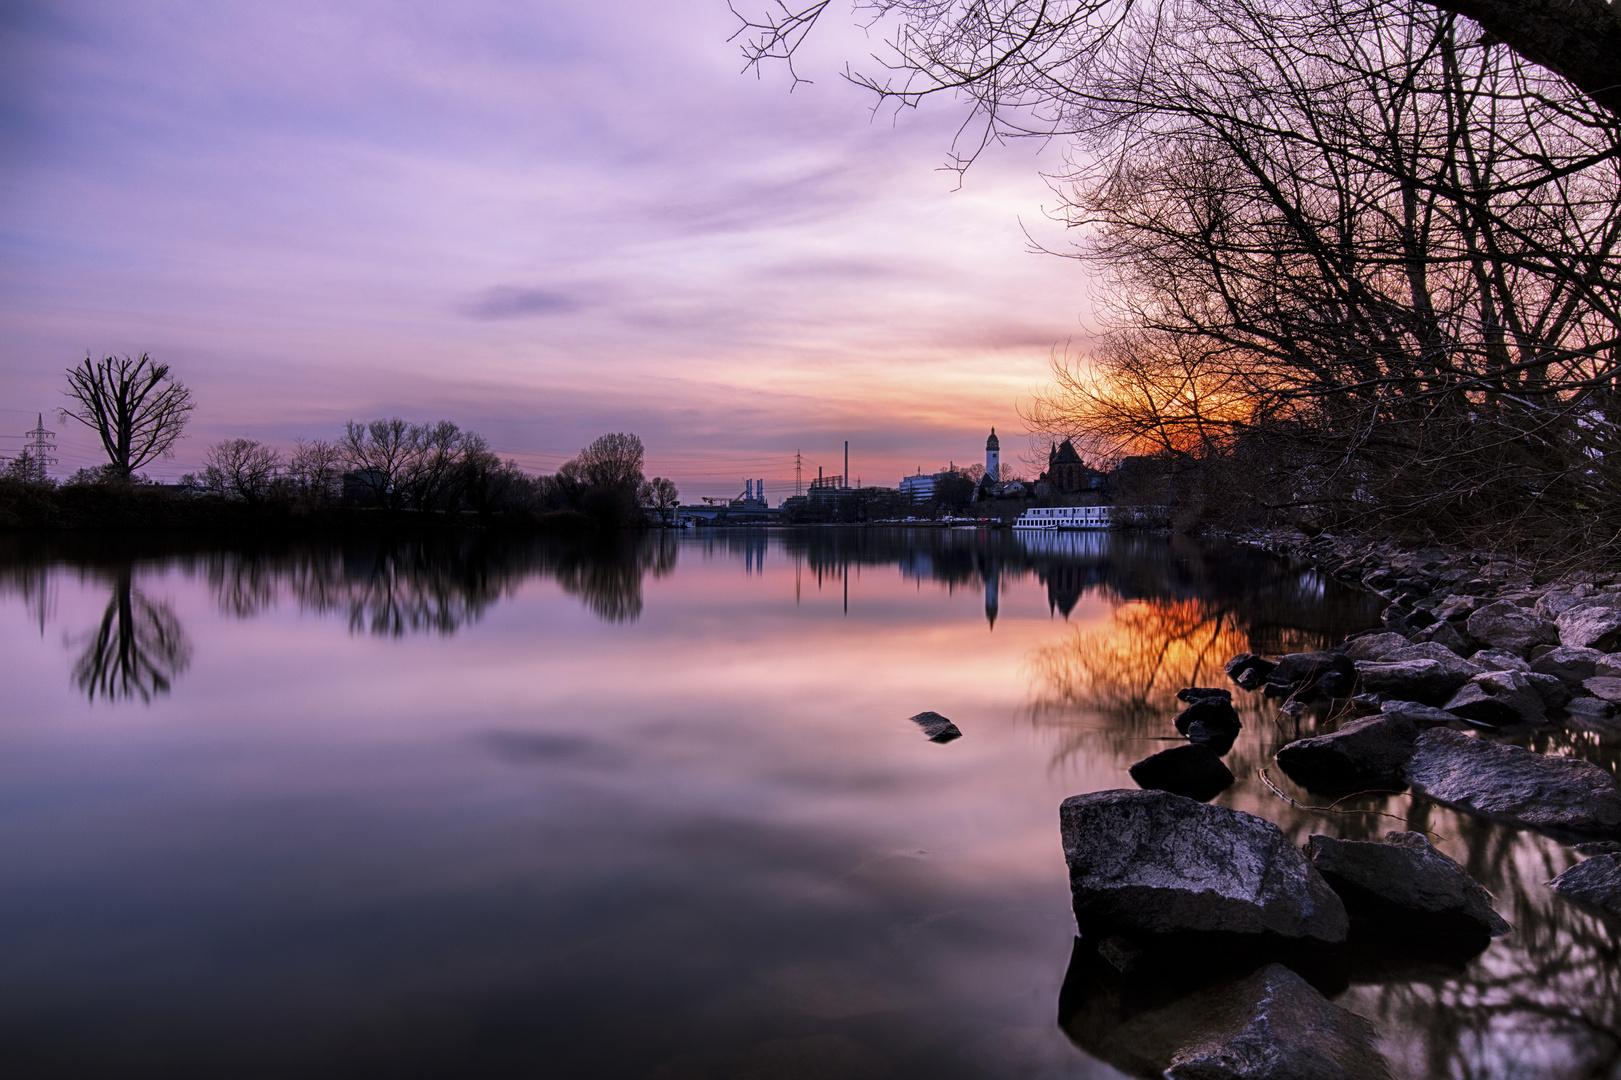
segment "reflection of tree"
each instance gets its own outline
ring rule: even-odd
[[[574,549],[555,569],[556,580],[564,590],[583,599],[589,609],[600,618],[612,622],[634,621],[642,611],[642,582],[648,573],[661,578],[673,569],[676,559],[676,543],[671,533],[661,532],[619,538],[613,545]]]
[[[126,564],[117,575],[112,596],[98,628],[89,635],[86,648],[73,669],[75,684],[93,700],[99,697],[112,701],[140,698],[144,702],[169,691],[173,677],[182,672],[190,661],[190,647],[178,620],[166,604],[152,602],[132,587],[132,572]]]

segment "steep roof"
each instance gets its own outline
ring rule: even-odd
[[[1050,452],[1049,461],[1049,466],[1063,464],[1084,464],[1082,460],[1069,439],[1065,439],[1056,449]]]

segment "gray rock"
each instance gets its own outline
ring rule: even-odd
[[[1589,841],[1575,844],[1573,848],[1578,854],[1589,857],[1595,855],[1621,853],[1621,841]]]
[[[1550,675],[1575,684],[1596,676],[1598,663],[1606,654],[1594,649],[1557,646],[1532,659],[1529,670],[1536,673]]]
[[[1404,771],[1414,792],[1466,812],[1541,829],[1554,834],[1602,838],[1621,838],[1621,790],[1614,777],[1597,765],[1574,758],[1541,755],[1446,728],[1434,728],[1420,734]]]
[[[1217,753],[1207,746],[1197,743],[1190,743],[1161,751],[1131,766],[1128,773],[1141,788],[1169,792],[1206,802],[1233,784],[1234,777]]]
[[[1350,658],[1340,653],[1325,652],[1285,654],[1266,677],[1267,686],[1275,691],[1289,692],[1302,698],[1308,698],[1319,692],[1330,697],[1349,696],[1355,683],[1356,666]]]
[[[1490,671],[1477,676],[1461,687],[1442,707],[1472,723],[1490,727],[1503,727],[1526,723],[1539,723],[1544,719],[1546,706],[1541,695],[1524,672],[1512,671]]]
[[[1459,595],[1449,597],[1437,604],[1432,612],[1439,618],[1446,620],[1464,620],[1470,614],[1484,603],[1481,597],[1469,595]]]
[[[1510,601],[1498,601],[1477,609],[1469,616],[1466,624],[1469,635],[1491,647],[1502,649],[1523,657],[1535,646],[1541,644],[1556,644],[1560,642],[1559,633],[1553,623]]]
[[[937,713],[930,711],[914,715],[910,719],[921,727],[930,741],[937,743],[945,743],[961,737],[962,733],[953,722]]]
[[[1566,897],[1600,908],[1621,917],[1621,853],[1593,855],[1547,883],[1553,890]]]
[[[1420,659],[1394,662],[1376,661],[1356,663],[1356,670],[1360,688],[1365,692],[1377,693],[1391,699],[1408,700],[1440,705],[1480,670],[1460,658],[1454,657],[1455,664],[1432,659]]]
[[[1595,677],[1621,677],[1621,654],[1612,653],[1606,655],[1595,664]]]
[[[1572,607],[1559,614],[1556,621],[1558,632],[1558,643],[1569,647],[1590,648],[1609,653],[1621,648],[1621,606],[1617,606],[1614,597],[1602,601],[1589,601]]]
[[[1069,797],[1060,806],[1060,821],[1077,923],[1085,934],[1099,927],[1140,933],[1216,933],[1286,941],[1332,943],[1344,940],[1348,923],[1342,903],[1277,826],[1250,814],[1162,792],[1113,790]]]
[[[1532,665],[1520,656],[1505,650],[1489,648],[1479,650],[1470,657],[1470,662],[1485,670],[1517,670],[1523,672],[1531,672]]]
[[[1412,643],[1405,637],[1399,634],[1390,632],[1382,632],[1361,635],[1346,642],[1342,649],[1343,653],[1354,661],[1369,661],[1383,659],[1386,653],[1409,647]]]
[[[1491,895],[1456,862],[1432,846],[1423,834],[1416,832],[1390,832],[1382,843],[1343,840],[1321,835],[1311,835],[1305,848],[1307,856],[1345,903],[1354,927],[1364,926],[1377,934],[1412,937],[1439,935],[1470,938],[1495,937],[1508,933],[1509,925],[1494,911]]]
[[[1522,673],[1532,688],[1541,698],[1545,709],[1552,711],[1563,708],[1573,697],[1574,691],[1570,686],[1556,676],[1532,672]]]
[[[1430,641],[1444,646],[1460,656],[1468,656],[1479,648],[1479,643],[1458,628],[1456,624],[1444,621],[1439,621],[1415,636],[1415,641]]]
[[[1585,680],[1582,684],[1585,689],[1594,696],[1612,704],[1621,704],[1621,678],[1600,676]]]
[[[1131,1076],[1171,1078],[1185,1080],[1389,1080],[1389,1065],[1376,1049],[1376,1032],[1367,1020],[1328,1001],[1317,989],[1283,964],[1269,964],[1241,979],[1220,981],[1165,1004],[1145,1008],[1128,1005],[1129,998],[1110,983],[1080,971],[1087,962],[1083,949],[1078,948],[1061,996],[1060,1023],[1071,1040],[1088,1054]]]
[[[1375,789],[1400,791],[1406,788],[1403,766],[1412,753],[1419,730],[1413,722],[1399,713],[1383,713],[1345,723],[1334,733],[1297,740],[1281,748],[1275,756],[1279,766],[1294,780],[1310,790],[1334,794]]]
[[[1615,706],[1603,699],[1595,697],[1573,697],[1565,706],[1567,713],[1572,717],[1580,717],[1603,720],[1615,716]]]
[[[1565,611],[1585,602],[1597,592],[1591,584],[1582,583],[1568,588],[1558,588],[1550,590],[1537,600],[1534,606],[1535,613],[1545,619],[1554,620]]]
[[[1414,702],[1399,700],[1392,700],[1381,703],[1381,710],[1385,715],[1399,716],[1421,728],[1440,725],[1448,725],[1459,722],[1461,718],[1444,710]]]

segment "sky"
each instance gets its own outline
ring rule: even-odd
[[[1061,147],[1031,143],[992,147],[963,177],[944,168],[964,108],[948,101],[895,113],[840,77],[846,58],[871,71],[880,41],[840,15],[809,44],[796,88],[783,68],[745,73],[725,0],[616,0],[612,3],[362,0],[0,0],[0,454],[15,454],[39,412],[57,435],[58,477],[102,459],[93,433],[59,417],[65,369],[90,356],[151,354],[190,388],[198,405],[175,455],[146,469],[165,481],[197,468],[210,443],[241,435],[290,449],[296,438],[336,437],[350,418],[452,419],[531,471],[550,472],[600,433],[634,431],[647,447],[647,473],[674,477],[684,500],[740,493],[744,478],[763,478],[773,501],[793,492],[796,451],[808,477],[840,471],[847,438],[852,479],[892,486],[915,470],[979,461],[993,424],[1012,465],[1029,453],[1017,407],[1044,383],[1053,353],[1083,347],[1091,324],[1085,267],[1030,247],[1067,245],[1043,171],[1061,168]]]

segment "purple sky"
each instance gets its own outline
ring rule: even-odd
[[[789,92],[785,71],[743,76],[725,0],[624,0],[604,6],[567,3],[171,0],[13,0],[0,10],[0,454],[15,453],[38,411],[58,433],[60,476],[100,458],[89,431],[55,419],[65,369],[87,354],[147,352],[171,364],[199,403],[178,455],[147,470],[165,480],[195,468],[209,442],[242,434],[289,447],[295,437],[333,437],[347,418],[454,419],[532,470],[550,471],[601,432],[634,431],[648,446],[648,472],[674,476],[685,498],[736,493],[745,477],[765,477],[774,500],[792,489],[794,452],[837,473],[845,437],[862,482],[893,485],[904,472],[978,459],[993,423],[1011,460],[1025,447],[1014,405],[1042,383],[1052,350],[1085,340],[1086,279],[1079,263],[1028,252],[1024,229],[1053,246],[1066,241],[1041,210],[1056,201],[1038,174],[1060,164],[1055,148],[996,147],[962,181],[941,169],[962,112],[952,106],[873,116],[870,98],[837,77],[843,57],[863,57],[875,46],[853,28],[830,27],[803,68],[816,82]]]

